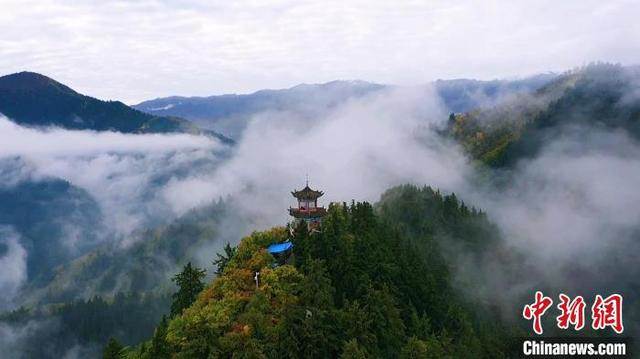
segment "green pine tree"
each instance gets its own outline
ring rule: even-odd
[[[151,344],[149,351],[151,358],[155,358],[162,359],[170,357],[170,350],[169,345],[166,340],[166,336],[168,327],[168,322],[166,316],[163,316],[161,321],[155,331],[152,339]]]
[[[217,253],[217,259],[213,260],[213,264],[216,268],[215,274],[220,276],[231,259],[236,254],[237,248],[231,246],[228,242],[224,248],[224,254]]]
[[[173,281],[179,286],[178,292],[172,295],[173,301],[171,308],[171,318],[181,314],[183,310],[191,305],[195,300],[197,296],[204,288],[203,278],[205,277],[206,271],[202,269],[192,266],[190,261],[184,268],[182,272],[173,277]]]
[[[108,342],[103,351],[103,359],[119,359],[122,357],[123,347],[115,338],[111,337]]]
[[[367,352],[363,347],[359,345],[356,339],[352,339],[344,343],[342,355],[339,357],[342,359],[365,359],[369,357]]]
[[[427,345],[424,341],[420,340],[415,337],[411,337],[406,344],[402,349],[400,353],[400,359],[418,359],[433,358],[433,356],[429,356],[429,353]]]

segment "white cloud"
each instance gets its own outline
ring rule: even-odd
[[[27,278],[27,266],[26,262],[27,252],[21,245],[19,241],[19,235],[10,227],[4,226],[0,226],[0,269],[0,291],[2,294],[2,300],[0,300],[0,310],[5,310],[14,304],[13,301],[21,286]]]
[[[429,126],[447,118],[430,88],[408,88],[380,92],[348,102],[336,109],[309,120],[301,120],[287,113],[264,113],[253,118],[234,152],[233,157],[213,172],[170,182],[164,192],[168,202],[176,205],[175,211],[183,212],[210,198],[231,195],[245,208],[247,215],[260,218],[264,227],[286,222],[289,216],[285,210],[292,203],[291,190],[303,187],[306,175],[310,176],[311,184],[326,192],[322,202],[360,200],[376,201],[384,189],[407,182],[426,183],[446,189],[454,189],[460,187],[468,170],[466,159],[454,144],[443,142]]]
[[[225,147],[217,141],[207,137],[181,134],[169,135],[152,134],[136,135],[107,132],[71,131],[57,128],[43,129],[24,128],[0,117],[0,160],[19,158],[19,162],[4,162],[0,170],[0,186],[12,186],[23,180],[39,180],[49,178],[59,178],[87,191],[99,204],[105,217],[107,227],[119,234],[126,234],[135,229],[173,218],[175,214],[158,193],[165,183],[175,177],[193,175],[216,166],[219,160],[218,155]]]
[[[629,238],[629,232],[635,230],[640,222],[640,193],[634,189],[640,180],[640,145],[624,133],[606,132],[585,128],[571,128],[562,138],[548,144],[542,153],[534,159],[521,163],[509,191],[491,195],[492,200],[486,201],[493,219],[501,226],[511,241],[524,246],[533,257],[541,256],[549,266],[559,259],[571,257],[582,257],[586,261],[592,258],[601,256],[605,249],[625,245]]]
[[[551,70],[562,70],[591,61],[599,60],[635,63],[640,44],[640,24],[634,19],[640,8],[637,1],[501,1],[475,2],[466,0],[421,2],[353,1],[251,1],[229,2],[144,0],[127,2],[3,0],[0,18],[0,73],[28,70],[43,72],[83,92],[103,98],[124,100],[130,102],[172,94],[203,95],[290,86],[302,82],[323,82],[335,79],[358,78],[379,82],[416,84],[442,77],[471,77],[488,78],[529,74]]]
[[[207,137],[181,134],[163,135],[159,134],[133,135],[114,132],[72,131],[57,128],[41,129],[37,130],[20,126],[0,116],[0,141],[3,145],[0,149],[0,157],[8,157],[22,155],[33,157],[90,156],[102,153],[130,153],[165,152],[201,148],[212,149],[221,149],[220,144]]]

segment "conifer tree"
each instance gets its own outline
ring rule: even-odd
[[[334,307],[333,298],[334,289],[324,267],[323,261],[316,259],[308,261],[304,269],[306,273],[303,281],[301,284],[300,298],[304,316],[296,329],[297,334],[300,338],[300,348],[304,356],[308,358],[316,358],[335,357],[339,351],[339,342],[336,338]]]
[[[163,316],[161,321],[155,331],[151,342],[151,346],[149,351],[151,358],[163,359],[170,357],[170,349],[166,339],[168,324],[166,316]]]
[[[224,254],[217,253],[217,259],[213,260],[213,264],[216,268],[215,274],[220,276],[231,259],[235,254],[238,248],[230,246],[230,243],[227,243],[224,248]]]
[[[342,359],[365,359],[369,357],[366,351],[363,347],[358,344],[357,340],[352,339],[345,343],[342,354],[340,357]]]
[[[111,337],[108,342],[103,351],[103,359],[120,359],[122,356],[123,347],[115,338]]]
[[[308,228],[306,222],[302,221],[295,226],[292,241],[294,245],[293,250],[296,260],[296,266],[303,266],[305,262],[311,255],[310,250],[310,244]]]
[[[436,356],[430,355],[427,345],[424,341],[420,340],[415,337],[411,337],[402,349],[400,353],[400,359],[416,359],[435,358],[439,358]]]
[[[177,284],[179,288],[177,292],[172,296],[173,300],[171,307],[171,318],[181,314],[183,310],[191,305],[195,300],[197,296],[204,288],[203,278],[205,277],[206,271],[202,269],[192,266],[190,261],[184,268],[182,272],[173,277],[173,281]]]

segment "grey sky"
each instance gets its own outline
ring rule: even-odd
[[[104,99],[116,99],[131,103],[146,99],[170,95],[204,95],[253,91],[263,88],[287,87],[303,82],[322,82],[338,79],[360,79],[383,83],[416,84],[439,78],[470,77],[483,79],[520,76],[552,70],[560,71],[592,61],[606,61],[635,64],[640,50],[640,1],[560,1],[371,1],[307,1],[303,0],[245,1],[136,1],[124,2],[0,0],[0,74],[29,70],[44,73],[84,93]]]

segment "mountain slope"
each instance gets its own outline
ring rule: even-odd
[[[495,230],[483,214],[460,203],[454,195],[444,196],[428,187],[403,186],[392,190],[384,196],[379,213],[368,203],[332,204],[323,222],[322,231],[309,234],[305,226],[296,228],[292,235],[284,226],[254,233],[242,240],[219,277],[203,290],[193,304],[155,332],[153,340],[138,347],[130,347],[127,354],[132,358],[147,358],[162,348],[172,357],[288,357],[295,358],[360,357],[390,358],[401,357],[505,357],[507,341],[500,338],[505,329],[500,322],[480,318],[474,313],[481,304],[466,302],[453,287],[454,269],[440,250],[441,237],[473,247],[479,255],[498,246],[500,241]],[[275,265],[275,259],[265,249],[269,244],[290,240],[294,243],[292,259],[285,265]],[[256,271],[260,274],[257,285],[254,278]]]
[[[191,122],[180,118],[164,116],[156,116],[144,113],[131,108],[119,101],[103,101],[80,94],[68,87],[48,77],[32,72],[22,72],[0,77],[0,112],[18,124],[29,126],[57,126],[69,129],[105,131],[114,131],[126,133],[156,133],[179,132],[197,134],[204,132]],[[208,133],[226,142],[230,140],[214,133]]]
[[[170,284],[169,279],[186,258],[197,258],[199,250],[205,253],[213,248],[220,248],[225,241],[233,241],[242,234],[243,220],[238,210],[232,205],[221,201],[199,209],[192,211],[166,225],[137,232],[130,235],[131,245],[125,246],[109,243],[99,247],[86,254],[51,270],[53,277],[44,287],[31,286],[23,290],[32,297],[25,296],[24,300],[38,304],[58,303],[98,295],[107,297],[115,293],[164,292]],[[238,225],[234,228],[222,230],[223,225],[232,221]],[[210,257],[215,257],[211,252]]]
[[[130,236],[133,243],[127,246],[106,243],[75,259],[69,257],[64,264],[47,262],[46,271],[53,277],[49,282],[28,284],[20,292],[20,308],[11,312],[0,312],[0,333],[11,331],[18,333],[9,340],[0,338],[0,346],[13,358],[59,358],[70,352],[79,351],[77,357],[90,358],[99,357],[102,343],[113,335],[128,344],[135,344],[153,334],[153,329],[163,314],[167,314],[173,289],[171,278],[185,261],[193,261],[195,257],[204,257],[205,264],[215,257],[214,253],[226,241],[235,241],[243,232],[245,218],[230,204],[220,201],[192,211],[164,226],[136,232]],[[234,228],[224,228],[235,222]]]
[[[494,105],[505,97],[520,94],[531,93],[546,85],[558,76],[552,73],[548,73],[515,80],[499,80],[483,81],[467,79],[437,80],[434,85],[438,94],[449,111],[457,113],[469,111],[481,106]]]
[[[621,131],[636,139],[640,139],[640,69],[636,67],[625,67],[607,64],[594,64],[566,73],[531,94],[524,94],[492,107],[479,109],[450,117],[448,130],[449,134],[461,142],[471,156],[487,164],[500,167],[511,166],[521,159],[532,157],[547,144],[567,134],[594,130]]]
[[[37,286],[47,283],[54,277],[51,269],[86,252],[100,243],[102,239],[100,234],[103,229],[101,218],[101,211],[98,205],[89,194],[65,181],[56,179],[49,179],[37,182],[22,182],[12,187],[0,185],[0,228],[4,226],[11,229],[17,239],[17,243],[25,250],[25,281]],[[0,307],[11,297],[7,296],[0,302]],[[0,246],[3,246],[3,236],[0,234]]]

